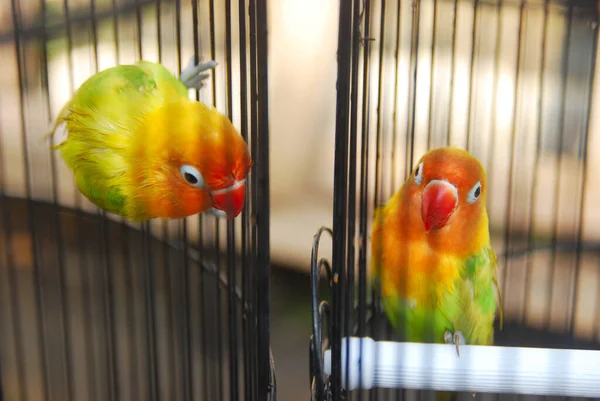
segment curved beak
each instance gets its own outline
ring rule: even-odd
[[[245,179],[237,181],[231,186],[224,189],[212,191],[211,194],[213,200],[213,204],[216,209],[223,211],[227,215],[227,219],[233,219],[239,215],[243,208],[245,200]]]
[[[458,192],[455,186],[446,181],[440,180],[431,180],[424,189],[422,195],[421,215],[424,223],[425,229],[428,232],[433,229],[439,229],[444,227],[457,206],[458,202]]]

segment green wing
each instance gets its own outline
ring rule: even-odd
[[[174,97],[187,96],[187,89],[177,78],[159,64],[141,61],[136,65],[121,65],[104,70],[92,76],[82,84],[60,113],[52,130],[49,135],[52,136],[59,125],[64,121],[68,132],[67,140],[57,146],[62,157],[69,168],[74,171],[76,184],[83,195],[98,206],[108,211],[124,215],[126,199],[123,194],[122,185],[126,184],[123,180],[129,167],[128,152],[132,135],[137,132],[144,114]]]
[[[481,345],[488,345],[493,343],[494,330],[493,325],[497,306],[495,294],[497,287],[496,273],[497,267],[497,259],[492,249],[488,247],[478,254],[466,260],[463,269],[461,277],[456,283],[456,289],[453,294],[449,293],[444,301],[443,310],[452,324],[450,331],[462,331],[468,344]]]
[[[434,301],[429,305],[414,305],[403,299],[396,299],[389,297],[383,299],[383,306],[392,324],[402,341],[419,342],[444,342],[444,334],[447,329],[451,332],[462,331],[468,344],[491,344],[493,340],[493,323],[496,307],[495,291],[497,287],[496,272],[497,261],[492,248],[485,248],[482,252],[467,259],[461,267],[461,275],[455,282],[454,290],[446,292],[444,297],[438,302]]]

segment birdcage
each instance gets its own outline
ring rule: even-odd
[[[599,397],[600,326],[599,215],[595,210],[598,200],[596,180],[599,172],[598,98],[596,76],[598,10],[596,1],[516,0],[370,0],[340,2],[339,20],[333,226],[325,221],[315,236],[312,252],[312,282],[311,393],[313,400],[370,399],[413,399],[431,396],[434,391],[455,391],[469,399],[511,395]],[[499,278],[504,312],[502,329],[496,315],[494,346],[465,346],[459,356],[450,344],[403,343],[391,327],[382,308],[380,286],[371,284],[371,232],[375,207],[385,204],[417,166],[417,162],[427,150],[450,145],[466,149],[479,159],[487,173],[489,194],[487,203],[492,244],[500,262]],[[324,241],[332,246],[331,257],[318,252]]]
[[[275,375],[269,345],[269,205],[267,45],[267,11],[265,1],[161,0],[14,0],[0,11],[0,51],[2,62],[0,85],[0,325],[0,400],[259,400],[275,399]],[[240,216],[232,221],[205,214],[174,220],[156,219],[136,224],[95,207],[75,189],[73,177],[44,135],[76,88],[94,73],[116,65],[131,64],[141,59],[161,63],[177,77],[186,62],[217,61],[203,87],[188,94],[228,116],[249,146],[254,163],[247,179],[246,204]]]

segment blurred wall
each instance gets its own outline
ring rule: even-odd
[[[566,35],[566,8],[551,8],[547,28],[542,117],[538,120],[543,22],[543,9],[529,8],[523,18],[521,56],[518,60],[519,7],[505,6],[500,18],[494,5],[482,6],[478,12],[476,64],[471,82],[472,2],[460,0],[456,5],[456,50],[452,53],[453,2],[422,2],[419,30],[416,88],[410,83],[412,14],[410,3],[386,2],[381,117],[383,181],[378,201],[383,202],[397,189],[411,167],[406,165],[410,91],[416,91],[414,130],[415,163],[428,146],[467,146],[467,130],[470,126],[470,149],[487,167],[490,181],[489,209],[493,231],[500,233],[505,229],[526,233],[533,213],[537,236],[548,237],[557,226],[559,236],[576,236],[581,218],[585,240],[600,240],[600,211],[592,206],[600,200],[595,178],[600,175],[598,124],[593,121],[588,131],[587,166],[583,166],[580,155],[585,139],[593,40],[596,16],[575,11],[570,36]],[[313,233],[322,225],[331,225],[332,204],[337,34],[337,2],[284,0],[270,2],[270,37],[269,62],[271,154],[272,254],[274,261],[308,270]],[[86,24],[73,25],[73,40],[69,44],[64,30],[55,29],[48,44],[49,98],[43,93],[40,70],[40,43],[31,38],[23,43],[24,108],[20,106],[15,41],[0,41],[0,54],[4,60],[0,77],[0,137],[2,186],[8,195],[22,196],[26,193],[21,112],[24,118],[32,197],[51,200],[53,192],[48,144],[41,139],[73,88],[77,88],[96,68],[90,32]],[[138,59],[134,14],[128,13],[118,17],[118,52],[113,21],[109,18],[98,24],[98,69]],[[374,161],[380,14],[379,1],[373,11],[371,72],[370,155]],[[164,64],[175,72],[177,68],[173,3],[161,3],[161,54]],[[156,7],[150,5],[142,13],[142,57],[158,61]],[[64,205],[79,205],[89,211],[97,210],[76,192],[70,173],[57,157],[59,200]],[[224,20],[217,18],[217,108],[224,111]],[[193,33],[190,2],[182,3],[182,64],[193,55]],[[200,1],[200,56],[206,60],[209,53],[208,2]],[[31,27],[38,16],[37,2],[22,0],[23,28]],[[48,4],[48,18],[59,28],[64,21],[63,3],[52,0]],[[97,1],[97,13],[110,12],[110,1]],[[211,103],[212,89],[209,84],[202,92],[201,100]],[[90,3],[81,0],[70,2],[71,9],[85,9]],[[374,168],[370,167],[370,201],[374,202]],[[536,159],[536,139],[541,120],[541,154]],[[233,30],[233,55],[239,50],[237,26]],[[234,101],[234,123],[239,127],[239,102]],[[564,65],[569,69],[567,86],[561,86]],[[234,96],[239,97],[239,76],[234,74]],[[583,218],[579,205],[582,192],[586,198]],[[152,222],[153,231],[160,236],[161,222]],[[322,242],[323,256],[330,252],[329,241]],[[179,222],[170,222],[171,234],[176,235]],[[593,93],[592,110],[597,109],[597,92]],[[189,227],[194,228],[198,217],[188,218]],[[235,55],[232,66],[236,72],[240,62]],[[436,14],[435,47],[433,41],[434,10]],[[216,15],[223,15],[222,4],[217,4]],[[587,167],[587,181],[583,189],[583,170]],[[512,182],[509,173],[512,151]],[[513,198],[509,210],[507,193]],[[197,230],[189,229],[193,241]],[[3,11],[2,20],[12,21]],[[72,46],[71,58],[65,50]],[[496,43],[501,45],[496,56]]]

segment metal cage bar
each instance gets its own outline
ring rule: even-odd
[[[449,145],[464,147],[483,162],[490,183],[488,207],[493,246],[502,264],[501,284],[505,310],[505,327],[495,333],[497,345],[539,347],[539,353],[563,355],[562,351],[543,348],[569,348],[600,349],[599,317],[600,303],[594,292],[600,279],[598,264],[600,238],[590,232],[600,224],[600,217],[589,208],[594,191],[591,181],[598,172],[591,160],[599,150],[597,127],[590,127],[590,113],[598,98],[595,90],[598,26],[598,5],[591,1],[478,0],[352,0],[340,2],[339,18],[335,150],[333,231],[323,226],[315,236],[311,259],[313,331],[310,344],[311,366],[311,395],[313,400],[398,399],[424,396],[416,388],[442,390],[441,378],[433,379],[425,368],[410,380],[401,373],[385,371],[398,379],[395,385],[384,385],[385,377],[365,385],[359,373],[368,358],[387,360],[383,354],[357,356],[368,345],[373,353],[400,350],[429,356],[436,346],[411,349],[408,343],[376,346],[343,340],[347,337],[369,337],[378,341],[397,338],[382,310],[379,287],[370,285],[370,275],[370,232],[374,209],[387,201],[413,169],[415,161],[428,149]],[[324,232],[332,235],[332,264],[318,255],[318,248]],[[514,394],[550,394],[543,389],[497,387],[493,391]],[[575,394],[564,387],[556,395],[598,397],[597,389],[588,386]],[[330,299],[319,301],[318,283],[323,274],[330,281]],[[497,348],[500,355],[508,355],[519,348]],[[474,357],[482,357],[483,353],[467,347]],[[407,384],[413,379],[419,380],[421,388]],[[398,359],[394,369],[406,368]],[[342,383],[354,383],[350,392]],[[434,367],[424,358],[422,366]],[[455,389],[467,392],[469,385]],[[359,353],[346,358],[350,351]]]
[[[13,0],[9,8],[11,20],[0,29],[0,51],[7,78],[0,80],[0,330],[0,400],[122,400],[126,399],[171,400],[276,400],[274,363],[270,348],[269,147],[267,9],[266,0],[215,1],[211,0],[63,0],[58,3],[45,0]],[[42,137],[57,112],[85,78],[112,65],[130,64],[141,59],[160,62],[175,74],[181,74],[182,62],[191,57],[197,63],[207,55],[219,63],[204,87],[192,96],[222,111],[234,123],[249,146],[254,164],[248,179],[248,197],[241,218],[225,223],[215,217],[202,215],[174,221],[134,224],[96,209],[74,189],[72,177]]]

